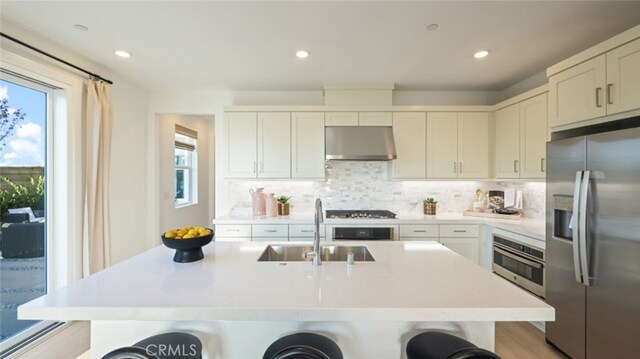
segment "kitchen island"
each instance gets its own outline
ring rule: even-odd
[[[499,321],[554,321],[554,309],[537,298],[490,273],[436,242],[364,242],[376,261],[349,265],[345,262],[326,262],[315,268],[309,262],[257,262],[258,258],[268,244],[256,242],[214,242],[204,248],[205,258],[197,262],[182,264],[172,262],[173,251],[161,246],[125,261],[62,289],[54,291],[19,308],[20,319],[91,320],[92,356],[98,358],[115,348],[128,346],[148,336],[173,330],[189,332],[199,337],[204,346],[204,358],[260,358],[268,346],[281,336],[300,331],[309,331],[323,334],[337,342],[346,358],[403,358],[406,342],[414,335],[426,329],[446,330],[464,337],[481,347],[492,350],[494,346],[494,322]]]

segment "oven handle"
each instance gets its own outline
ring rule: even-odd
[[[509,247],[504,245],[501,243],[493,242],[493,246],[504,250],[514,254],[520,257],[523,257],[530,260],[534,261],[538,263],[544,264],[544,260],[528,254],[517,251]]]
[[[507,251],[497,247],[496,248],[495,244],[493,250],[506,256],[517,260],[531,266],[536,268],[537,269],[542,269],[543,265],[541,264],[527,259],[510,251]]]

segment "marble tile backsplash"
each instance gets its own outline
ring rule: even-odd
[[[282,195],[291,196],[291,213],[312,213],[314,200],[318,196],[322,197],[324,209],[388,209],[402,216],[422,216],[422,200],[427,197],[434,197],[438,202],[438,213],[458,213],[470,208],[475,198],[476,189],[481,187],[482,191],[515,188],[523,191],[523,207],[526,218],[544,219],[545,195],[545,182],[473,181],[400,181],[391,179],[392,162],[340,161],[332,161],[326,163],[326,181],[302,181],[226,180],[227,192],[218,195],[228,196],[227,203],[231,204],[230,213],[235,214],[251,214],[251,199],[248,192],[250,188],[264,187],[266,193],[274,193],[278,196]]]

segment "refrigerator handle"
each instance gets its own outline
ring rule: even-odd
[[[582,282],[586,287],[590,286],[589,277],[587,254],[588,251],[586,242],[587,234],[586,224],[587,214],[587,202],[590,179],[590,171],[586,170],[584,173],[581,186],[580,201],[579,231],[580,245],[580,264],[582,275]]]
[[[579,212],[580,187],[582,176],[582,171],[577,171],[575,181],[574,187],[573,206],[573,210],[572,215],[569,226],[572,230],[573,261],[574,267],[575,279],[577,283],[582,283],[582,279],[580,262],[579,239],[579,235],[580,229],[578,224]]]

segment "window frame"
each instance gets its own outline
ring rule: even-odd
[[[194,138],[177,132],[174,133],[175,144],[174,149],[174,159],[173,163],[174,167],[173,173],[174,189],[174,206],[176,209],[198,204],[198,198],[197,194],[198,180],[197,176],[198,170],[198,158],[197,153],[198,149],[197,132]],[[183,189],[185,198],[181,200],[176,198],[177,192],[177,174],[180,169],[184,172],[183,179],[184,185]],[[186,155],[184,164],[178,164],[176,160],[178,156],[178,151],[183,151]],[[186,144],[192,146],[192,150],[178,144]]]

